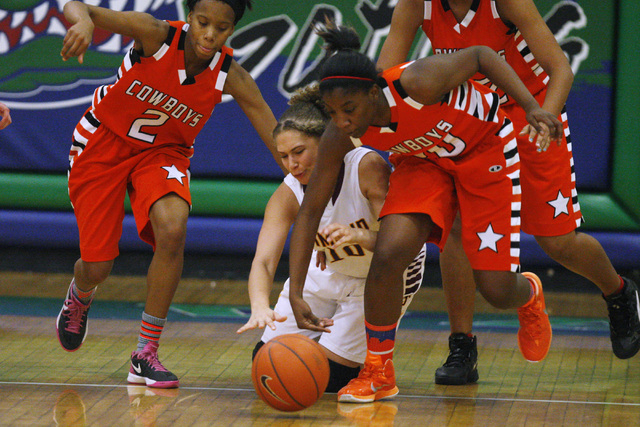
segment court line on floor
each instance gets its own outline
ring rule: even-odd
[[[640,407],[640,403],[626,402],[579,401],[571,400],[535,399],[488,397],[455,396],[435,395],[410,395],[398,394],[398,398],[438,400],[439,399],[452,400],[482,401],[489,402],[495,401],[500,402],[537,403],[572,404],[603,405],[615,406]],[[143,385],[127,384],[90,384],[68,383],[25,382],[20,382],[0,381],[0,385],[48,386],[81,387],[92,388],[90,387],[105,388],[109,387],[114,388],[141,387]],[[204,387],[182,386],[179,390],[204,391],[222,391],[245,392],[255,393],[254,389],[242,388],[210,387]],[[330,395],[335,393],[326,393]]]

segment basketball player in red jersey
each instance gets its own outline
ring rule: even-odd
[[[394,12],[390,32],[381,51],[378,66],[384,69],[405,61],[418,28],[422,27],[431,42],[434,54],[445,53],[476,45],[489,46],[508,62],[545,110],[560,118],[564,127],[563,137],[558,145],[538,146],[529,142],[526,133],[518,135],[518,149],[521,159],[522,204],[521,208],[522,230],[534,236],[541,247],[550,257],[568,269],[594,282],[601,290],[609,310],[610,332],[614,354],[621,359],[631,358],[640,348],[640,319],[638,311],[638,290],[634,281],[619,276],[598,241],[591,236],[575,231],[583,223],[576,189],[571,139],[564,106],[573,81],[573,74],[567,59],[532,0],[399,0]],[[464,384],[478,380],[476,337],[472,335],[472,322],[476,287],[471,268],[462,248],[458,221],[440,257],[441,270],[451,329],[450,354],[445,364],[436,371],[435,380],[437,384]],[[513,122],[516,132],[528,126],[523,108],[485,77],[479,73],[474,78],[499,92],[503,108]],[[535,361],[534,355],[520,342],[520,349],[528,360]]]
[[[554,115],[543,110],[506,62],[488,47],[473,47],[448,55],[434,56],[391,68],[379,75],[374,63],[357,49],[361,46],[354,30],[329,24],[318,32],[325,40],[330,54],[320,70],[320,91],[331,120],[320,141],[318,159],[293,229],[290,256],[290,302],[299,327],[325,331],[324,326],[301,296],[317,227],[324,207],[333,191],[343,156],[355,146],[364,145],[392,152],[391,160],[395,167],[383,208],[374,254],[366,281],[364,301],[367,350],[364,368],[357,377],[338,392],[338,400],[344,402],[368,402],[393,396],[398,393],[392,360],[397,322],[402,301],[402,272],[426,240],[444,246],[457,211],[461,210],[463,243],[481,293],[493,305],[502,309],[519,308],[520,327],[519,338],[538,351],[536,357],[544,358],[550,345],[551,327],[545,311],[541,282],[531,273],[519,274],[519,160],[513,126],[499,106],[498,94],[468,79],[478,72],[483,72],[525,108],[533,137],[540,132],[543,140],[560,138],[562,127]]]
[[[129,195],[140,238],[152,246],[155,251],[147,274],[147,297],[136,351],[132,353],[128,381],[158,388],[178,387],[178,378],[158,361],[158,342],[166,321],[167,313],[182,272],[187,219],[191,205],[189,167],[195,139],[223,94],[232,94],[280,165],[270,134],[277,123],[253,79],[232,57],[232,50],[224,45],[250,2],[246,0],[187,0],[188,14],[187,22],[166,22],[144,13],[114,11],[74,1],[65,4],[64,15],[71,25],[64,40],[61,53],[63,61],[76,56],[81,63],[96,26],[134,39],[134,44],[118,70],[116,83],[96,88],[92,103],[74,131],[70,157],[69,192],[79,228],[81,258],[75,263],[74,276],[57,321],[58,338],[65,351],[76,351],[86,337],[88,312],[97,286],[107,278],[118,254],[118,243],[122,229],[125,192]]]

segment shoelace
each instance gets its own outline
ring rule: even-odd
[[[452,348],[450,353],[444,365],[445,367],[462,366],[466,363],[467,360],[470,360],[469,349],[460,346]]]
[[[168,372],[168,370],[163,366],[159,360],[156,352],[152,351],[144,351],[144,350],[136,354],[135,356],[148,362],[153,369],[157,371]]]
[[[365,379],[363,380],[369,379],[373,376],[376,371],[376,367],[372,364],[366,364],[364,368],[364,370],[363,368],[358,376],[358,379]]]
[[[527,326],[526,330],[531,335],[534,340],[539,338],[542,334],[542,327],[540,317],[540,312],[542,311],[539,306],[538,301],[536,301],[528,307],[519,311],[519,314],[523,321]]]
[[[373,379],[378,371],[380,371],[384,368],[381,366],[377,366],[373,364],[365,364],[364,368],[360,371],[359,376],[352,380],[352,382],[358,384],[367,383]]]
[[[77,334],[80,333],[81,324],[82,324],[83,317],[89,306],[84,306],[78,303],[72,299],[68,299],[63,303],[68,307],[64,311],[66,317],[67,325],[66,323],[65,331]]]

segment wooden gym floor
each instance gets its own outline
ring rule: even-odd
[[[516,343],[517,319],[513,313],[495,311],[478,298],[475,331],[479,339],[479,384],[464,386],[436,386],[432,377],[447,355],[448,329],[441,290],[434,286],[421,289],[400,327],[395,354],[396,375],[401,394],[393,400],[361,405],[337,404],[335,394],[326,394],[314,406],[296,413],[282,413],[265,406],[253,390],[250,377],[251,351],[260,334],[257,330],[239,336],[235,332],[247,315],[246,280],[183,279],[161,341],[160,358],[181,380],[181,389],[159,390],[127,385],[128,358],[136,342],[145,284],[145,277],[113,275],[100,288],[90,315],[89,333],[83,347],[75,353],[64,352],[57,341],[54,323],[71,276],[63,273],[0,271],[0,425],[14,426],[320,426],[497,426],[557,426],[640,425],[640,356],[620,361],[611,354],[604,303],[598,294],[546,292],[546,299],[555,333],[549,355],[543,362],[532,364],[523,360]]]

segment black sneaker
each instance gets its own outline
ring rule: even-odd
[[[476,336],[470,337],[464,333],[456,333],[449,336],[449,345],[450,353],[444,365],[437,369],[435,375],[435,383],[442,385],[463,385],[477,382],[479,378],[477,367],[477,341]]]
[[[610,335],[613,351],[616,356],[621,359],[627,359],[633,357],[640,349],[640,300],[638,288],[634,281],[626,278],[622,278],[625,284],[621,293],[607,297],[602,296],[606,300],[610,321]]]
[[[67,295],[57,319],[56,328],[59,341],[64,350],[71,352],[75,351],[80,348],[86,336],[88,321],[87,317],[91,305],[91,301],[86,305],[74,296],[70,285]]]
[[[128,376],[128,382],[134,384],[146,384],[146,386],[156,388],[175,388],[179,386],[178,378],[164,367],[158,359],[157,351],[158,349],[158,342],[150,341],[145,346],[143,350],[133,352],[131,358],[131,364]]]

